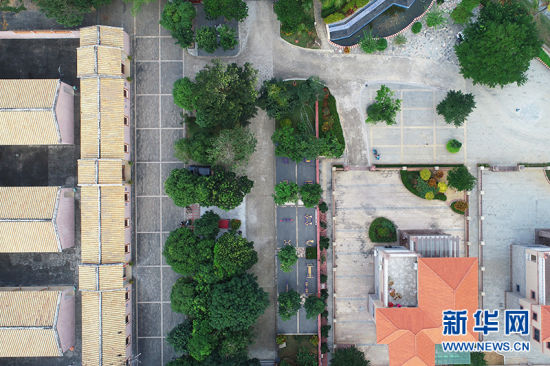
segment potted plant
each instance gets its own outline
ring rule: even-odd
[[[285,348],[286,346],[286,336],[284,335],[277,335],[276,340],[276,342],[280,349],[281,348]]]

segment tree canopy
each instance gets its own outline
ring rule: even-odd
[[[100,7],[100,6],[109,4],[112,0],[32,0],[37,4],[40,9],[47,17],[52,18],[57,22],[67,27],[75,27],[81,25],[85,15]]]
[[[448,172],[447,178],[449,186],[454,188],[459,191],[472,190],[474,187],[476,182],[476,178],[472,175],[464,165],[454,168]]]
[[[533,18],[519,2],[505,2],[483,1],[483,6],[476,22],[469,24],[464,31],[464,41],[454,47],[460,64],[460,71],[465,78],[471,78],[474,84],[482,84],[490,87],[503,86],[512,83],[523,84],[527,80],[526,73],[529,67],[530,61],[538,55],[542,43],[539,39]]]
[[[237,275],[242,274],[252,267],[258,261],[257,253],[253,248],[253,243],[238,235],[231,233],[224,233],[216,242],[214,249],[214,262],[219,278],[225,278]]]
[[[274,200],[277,205],[283,205],[286,203],[296,203],[298,200],[298,194],[299,188],[297,184],[293,182],[282,182],[275,185],[275,193],[273,196]]]
[[[292,268],[296,263],[298,259],[298,256],[296,252],[296,248],[291,245],[284,245],[277,254],[280,264],[281,270],[284,272],[291,272]]]
[[[239,171],[244,169],[248,164],[250,158],[256,149],[257,141],[254,135],[248,127],[236,126],[234,128],[221,130],[219,135],[213,139],[212,143],[207,150],[207,159],[214,165],[223,167],[228,170]]]
[[[392,125],[396,123],[396,116],[401,107],[401,99],[392,99],[395,93],[385,85],[382,85],[380,89],[377,92],[374,103],[368,106],[367,111],[367,123],[376,123],[383,120],[388,125]]]
[[[278,300],[279,304],[279,314],[282,320],[289,320],[296,315],[298,311],[301,307],[301,301],[299,293],[293,290],[288,290],[290,291],[284,292],[279,294]]]
[[[211,239],[215,239],[219,232],[219,224],[220,216],[213,211],[209,210],[202,214],[200,218],[195,220],[193,226],[194,227],[193,231],[195,235],[202,238]]]
[[[307,319],[314,318],[323,312],[325,308],[325,304],[323,300],[315,295],[310,295],[306,300],[304,304],[304,307],[306,311],[306,317]]]
[[[436,107],[438,114],[443,115],[447,123],[453,124],[457,127],[461,126],[475,107],[474,95],[467,93],[466,95],[460,91],[450,90],[445,97]]]
[[[276,14],[278,19],[281,23],[281,30],[288,33],[295,32],[301,24],[310,21],[304,11],[302,3],[300,0],[280,0],[274,3],[274,11]]]
[[[311,208],[318,205],[323,191],[320,185],[315,183],[316,184],[305,184],[300,187],[300,193],[301,199],[305,207]]]
[[[176,43],[185,48],[193,43],[193,37],[192,22],[196,15],[196,11],[193,5],[190,1],[182,0],[174,0],[166,3],[164,6],[159,23],[162,26],[171,33],[172,38],[176,39]]]
[[[362,352],[354,346],[344,348],[337,348],[332,357],[330,365],[333,366],[370,366],[370,361],[366,360],[363,352]]]
[[[205,0],[203,1],[205,13],[209,19],[214,19],[222,16],[229,20],[234,19],[240,22],[244,20],[248,15],[248,7],[246,3],[242,0]]]
[[[173,347],[176,352],[188,353],[188,348],[187,346],[192,334],[193,328],[193,324],[192,320],[188,318],[183,322],[179,324],[171,330],[166,339],[169,344]]]
[[[259,287],[254,276],[250,274],[242,274],[244,275],[236,276],[227,282],[218,283],[213,286],[212,295],[212,301],[210,309],[210,323],[213,328],[218,329],[223,329],[244,330],[252,326],[260,315],[264,312],[268,305],[268,297],[266,292]]]

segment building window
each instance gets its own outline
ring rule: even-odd
[[[519,308],[520,308],[520,310],[524,309],[524,308],[521,304]]]
[[[124,146],[124,153],[128,153],[129,151],[129,145],[125,143]]]
[[[546,348],[550,349],[550,342],[546,342]]]
[[[124,63],[121,63],[121,73],[124,74],[125,74],[125,67]]]
[[[534,327],[533,328],[533,339],[538,342],[540,341],[540,333],[539,329],[538,329]]]
[[[519,292],[520,292],[520,287],[517,283],[516,285],[516,291]]]
[[[130,345],[131,337],[132,336],[127,336],[126,339],[126,344],[127,346]]]
[[[129,192],[125,192],[124,194],[124,198],[125,202],[129,202],[130,200],[130,196]]]
[[[129,93],[127,89],[125,87],[123,91],[124,98],[128,99],[129,97]]]
[[[531,297],[532,299],[536,299],[536,295],[535,291],[531,291]]]
[[[126,324],[129,324],[130,320],[130,319],[129,315],[126,315],[125,320]]]
[[[530,259],[532,262],[536,262],[536,255],[531,254]]]
[[[125,228],[129,228],[130,226],[130,221],[127,217],[124,221],[124,224]]]
[[[130,252],[130,244],[128,243],[126,244],[125,245],[125,254],[129,254]]]
[[[124,124],[125,126],[129,126],[129,118],[126,116],[124,116]]]
[[[536,312],[532,312],[532,319],[533,321],[537,321],[538,317],[538,314]]]
[[[125,295],[125,299],[127,302],[130,298],[129,291],[126,291]]]

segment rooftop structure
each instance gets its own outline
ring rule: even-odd
[[[81,158],[78,162],[78,182],[81,192],[81,264],[79,268],[79,282],[82,295],[82,364],[86,366],[98,365],[124,365],[132,354],[131,339],[132,330],[130,270],[128,263],[130,259],[131,224],[130,185],[124,181],[130,177],[130,168],[127,161],[130,157],[130,111],[128,75],[130,62],[127,56],[129,49],[129,36],[120,28],[101,26],[81,28],[81,45],[78,51],[78,75],[81,81]]]
[[[74,144],[74,92],[72,87],[56,79],[48,79],[34,80],[20,79],[8,80],[0,80],[0,132],[0,145],[41,145]]]
[[[0,187],[0,253],[48,252],[58,252],[65,248],[74,247],[74,198],[72,189],[57,187]]]
[[[423,257],[458,257],[460,253],[460,246],[459,248],[460,238],[457,236],[453,236],[436,231],[430,230],[407,230],[403,231],[399,231],[400,240],[400,244],[419,254]]]
[[[390,366],[413,365],[435,365],[436,346],[444,341],[474,341],[478,340],[477,333],[473,332],[473,322],[468,322],[467,334],[463,336],[443,336],[442,317],[442,311],[449,309],[468,309],[468,314],[472,314],[478,308],[478,283],[477,258],[418,258],[418,307],[412,308],[403,307],[399,308],[377,308],[375,313],[377,344],[388,344]]]
[[[75,303],[74,290],[70,288],[49,289],[37,288],[0,288],[0,344],[0,357],[55,357],[62,356],[65,351],[74,346],[75,340]]]

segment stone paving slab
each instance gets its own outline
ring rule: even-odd
[[[145,96],[141,95],[136,97],[136,122],[135,124],[137,129],[146,128],[159,128],[158,114],[159,116],[159,96],[155,95],[147,95]]]

